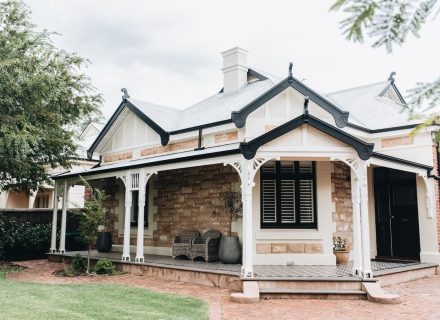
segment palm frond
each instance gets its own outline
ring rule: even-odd
[[[330,9],[334,11],[341,9],[350,16],[339,23],[347,39],[356,42],[363,41],[365,33],[374,40],[372,47],[385,47],[388,53],[392,52],[394,45],[401,45],[410,33],[418,38],[420,29],[424,24],[430,14],[434,11],[434,7],[438,4],[438,0],[417,0],[413,1],[403,0],[354,0],[350,1],[338,0]]]
[[[426,112],[430,110],[439,112],[440,102],[440,78],[432,82],[420,82],[415,85],[417,86],[408,91],[409,95],[409,103],[410,107],[414,110],[418,110],[421,112]]]

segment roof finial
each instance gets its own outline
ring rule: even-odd
[[[125,88],[123,88],[122,87],[121,92],[123,92],[123,94],[122,98],[124,101],[128,99],[129,97],[130,99],[130,95],[128,94],[128,90]]]
[[[391,72],[388,78],[388,81],[391,81],[391,83],[394,83],[395,79],[396,72],[392,71],[394,72]]]
[[[309,114],[308,105],[309,101],[309,97],[307,96],[305,96],[304,99],[304,115],[307,117]]]
[[[293,64],[291,61],[289,64],[289,72],[288,77],[291,78],[293,77],[292,72]]]

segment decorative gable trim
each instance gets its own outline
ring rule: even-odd
[[[119,106],[98,136],[91,146],[87,152],[88,158],[91,159],[94,152],[97,147],[112,127],[125,108],[127,108],[135,114],[140,118],[160,136],[162,146],[166,146],[169,141],[170,133],[166,131],[150,118],[146,115],[127,99],[124,99]]]
[[[240,149],[244,157],[249,160],[255,157],[255,155],[259,147],[293,130],[305,124],[307,124],[351,146],[355,149],[362,160],[368,160],[373,154],[374,143],[367,143],[311,115],[307,113],[301,115],[266,133],[248,142],[242,142],[240,145]]]
[[[333,103],[326,98],[311,89],[293,77],[290,76],[270,89],[262,95],[238,111],[232,111],[231,118],[238,129],[244,127],[246,120],[250,113],[251,113],[270,100],[288,88],[291,87],[310,99],[332,115],[334,118],[337,126],[341,128],[346,126],[348,123],[349,112],[343,111]]]
[[[379,95],[381,97],[387,97],[387,95],[390,90],[394,91],[396,97],[393,99],[389,99],[403,105],[407,105],[407,104],[397,87],[394,83],[394,81],[390,81],[389,85],[387,85],[384,89]]]

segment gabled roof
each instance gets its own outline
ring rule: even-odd
[[[348,123],[349,113],[340,109],[335,103],[310,88],[303,83],[292,76],[290,76],[285,79],[248,104],[238,111],[233,111],[231,116],[232,120],[237,127],[240,128],[244,127],[246,120],[250,113],[251,113],[276,96],[290,87],[296,90],[305,96],[308,96],[310,99],[328,112],[333,116],[338,127],[345,127]]]
[[[161,144],[164,146],[168,144],[169,138],[169,132],[166,131],[159,125],[154,121],[127,99],[124,99],[119,106],[110,119],[106,124],[103,129],[100,133],[87,152],[89,159],[92,158],[93,153],[96,148],[105,136],[110,130],[116,121],[123,110],[127,108],[134,113],[140,118],[157,133],[158,133],[161,139]]]
[[[355,149],[362,160],[366,160],[372,157],[374,145],[373,143],[367,143],[311,115],[310,116],[307,111],[305,113],[262,135],[248,142],[243,142],[240,144],[240,148],[244,157],[248,160],[254,158],[255,155],[259,147],[293,130],[305,124],[309,125],[351,146]]]
[[[125,116],[128,108],[160,135],[162,145],[167,145],[170,135],[221,125],[233,122],[239,128],[243,127],[249,114],[277,95],[290,87],[296,90],[317,104],[333,116],[337,126],[341,128],[347,126],[372,133],[377,132],[411,128],[420,122],[413,120],[408,120],[408,115],[401,112],[405,102],[396,86],[392,77],[387,81],[341,91],[330,93],[326,95],[316,92],[291,75],[280,82],[279,78],[253,68],[248,68],[248,83],[241,88],[233,92],[223,93],[223,90],[185,109],[179,109],[133,99],[124,99],[88,151],[90,157],[98,145],[106,143],[104,137],[109,131],[120,116]]]
[[[406,103],[393,81],[390,80],[381,82],[353,88],[327,94],[326,97],[338,104],[341,108],[350,112],[349,122],[352,124],[373,130],[387,128],[401,127],[408,126],[415,126],[419,121],[409,119],[409,114],[405,111]]]

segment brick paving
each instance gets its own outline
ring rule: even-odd
[[[367,301],[349,300],[297,300],[293,299],[263,300],[259,304],[246,305],[229,302],[229,290],[170,281],[147,277],[128,274],[110,277],[106,276],[97,276],[69,278],[57,277],[51,274],[63,266],[59,263],[55,263],[44,260],[35,260],[17,263],[28,268],[21,272],[9,274],[9,279],[17,281],[60,284],[67,283],[112,283],[139,287],[162,292],[192,296],[208,301],[210,308],[210,319],[248,319],[257,320],[262,319],[266,320],[273,319],[281,320],[288,319],[306,319],[311,320],[326,319],[354,319],[358,320],[383,319],[440,320],[440,276],[436,276],[385,288],[387,291],[401,294],[404,303],[397,305],[387,305],[375,304]]]

